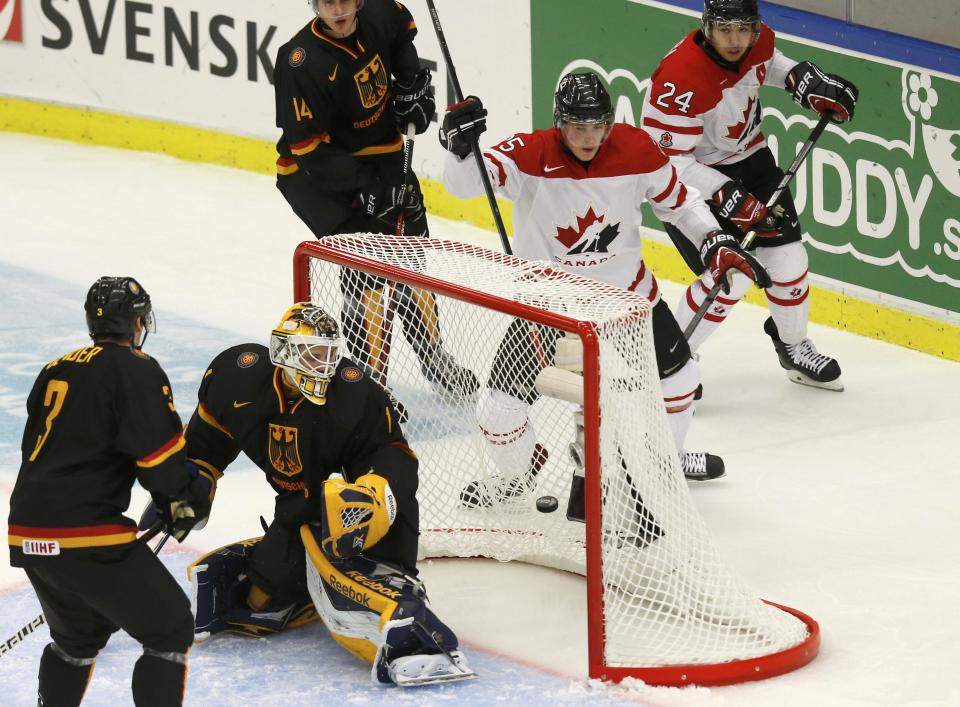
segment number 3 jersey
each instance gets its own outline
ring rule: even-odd
[[[561,269],[638,292],[656,304],[661,296],[655,279],[642,260],[640,205],[647,200],[659,218],[700,236],[719,227],[696,191],[684,186],[670,162],[644,131],[625,124],[615,124],[593,160],[586,165],[575,158],[563,145],[557,128],[515,135],[482,153],[494,191],[514,201],[514,254],[530,260],[547,261]],[[454,196],[466,198],[483,195],[482,182],[472,155],[463,161],[449,153],[445,165],[443,183]]]
[[[9,541],[12,566],[30,565],[49,557],[128,544],[136,539],[136,523],[123,515],[129,506],[132,486],[136,479],[146,490],[165,496],[177,496],[190,484],[185,464],[181,419],[175,409],[168,378],[156,361],[146,354],[119,344],[100,342],[75,351],[48,363],[36,380],[27,400],[27,417],[22,444],[22,465],[10,500]]]
[[[770,85],[784,88],[787,74],[797,64],[774,47],[774,31],[762,24],[759,38],[738,63],[723,66],[706,53],[702,30],[693,31],[672,49],[653,73],[642,113],[642,126],[666,154],[670,155],[680,171],[681,178],[709,198],[730,179],[709,166],[739,162],[766,146],[766,141],[760,129],[762,110],[759,98],[759,86]]]

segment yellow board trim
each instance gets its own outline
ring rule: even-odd
[[[188,161],[216,164],[264,174],[276,174],[276,156],[274,144],[268,141],[151,119],[141,118],[52,103],[0,97],[0,130],[18,132],[97,145],[165,154]],[[960,361],[960,326],[813,286],[811,290],[811,321],[955,361]],[[428,211],[439,216],[494,231],[494,223],[485,197],[463,200],[450,196],[438,180],[422,179],[421,185]],[[660,279],[689,283],[691,275],[675,249],[663,243],[646,241],[644,258]],[[498,201],[508,233],[512,231],[512,204]],[[756,304],[765,305],[762,293],[752,289],[745,299]]]

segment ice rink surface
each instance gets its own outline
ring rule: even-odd
[[[723,455],[728,477],[690,489],[727,562],[764,598],[807,612],[821,624],[823,646],[817,661],[795,673],[765,681],[724,688],[653,688],[635,682],[613,687],[586,680],[585,584],[576,576],[541,568],[482,560],[433,560],[420,566],[436,611],[459,635],[480,680],[408,691],[370,686],[367,668],[336,646],[318,624],[265,641],[223,636],[192,650],[187,699],[189,705],[321,705],[325,704],[510,705],[793,706],[960,705],[960,550],[958,546],[960,365],[831,329],[810,327],[817,347],[840,360],[846,391],[837,394],[788,383],[762,327],[766,311],[743,303],[700,352],[705,392],[687,446]],[[205,364],[223,348],[246,341],[263,342],[291,299],[292,249],[310,236],[275,190],[272,178],[157,156],[0,133],[0,510],[4,515],[18,469],[25,398],[44,363],[86,343],[82,304],[87,287],[101,274],[136,276],[152,295],[160,329],[145,347],[169,372],[182,418],[188,418]],[[273,495],[253,465],[241,457],[222,480],[210,524],[180,547],[170,542],[160,557],[184,583],[184,567],[202,551],[260,533],[258,516],[271,514]],[[85,705],[128,704],[129,677],[140,647],[119,633],[99,659]],[[44,627],[0,659],[0,705],[35,705],[37,659],[47,638]],[[0,562],[0,640],[5,640],[40,612],[23,572],[9,567],[6,552]],[[434,217],[430,224],[435,237],[497,243],[490,234]],[[662,282],[669,301],[676,301],[681,287]],[[145,497],[138,492],[133,505],[135,517]]]

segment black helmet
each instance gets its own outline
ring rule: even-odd
[[[760,14],[757,0],[705,0],[702,18],[702,29],[706,38],[710,40],[711,25],[735,24],[754,25],[755,42],[759,35],[760,27]]]
[[[94,339],[104,336],[117,336],[133,339],[135,332],[135,323],[139,319],[144,330],[151,333],[155,331],[155,322],[149,295],[133,277],[113,277],[105,276],[98,279],[89,289],[84,306],[89,334]]]
[[[559,129],[564,122],[591,123],[612,122],[614,116],[610,96],[597,75],[591,72],[579,74],[569,73],[562,78],[555,95],[554,125]]]

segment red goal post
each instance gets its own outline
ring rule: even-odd
[[[294,301],[312,300],[343,320],[346,300],[364,299],[366,316],[385,339],[374,347],[386,360],[370,365],[384,372],[386,386],[407,407],[411,419],[403,426],[421,460],[421,541],[428,556],[487,556],[503,560],[519,559],[586,574],[589,676],[614,681],[633,676],[654,685],[723,685],[774,676],[801,667],[817,656],[820,631],[815,621],[799,611],[754,598],[722,564],[689,497],[665,423],[653,349],[649,302],[638,295],[523,259],[471,245],[438,240],[363,234],[302,243],[294,253]],[[490,380],[493,353],[479,345],[479,339],[498,340],[513,319],[576,337],[582,347],[583,470],[586,494],[586,524],[567,520],[563,513],[543,514],[533,509],[533,496],[544,492],[559,498],[564,509],[573,467],[561,452],[571,440],[571,403],[543,396],[531,408],[540,439],[551,448],[549,467],[538,476],[536,490],[484,509],[464,509],[456,500],[463,484],[477,475],[497,479],[499,471],[485,457],[474,415],[475,397],[459,398],[423,383],[424,368],[407,340],[418,335],[409,325],[409,292],[431,293],[445,345],[454,358],[475,372],[482,387]],[[643,523],[654,523],[659,534],[643,541]],[[463,418],[457,429],[435,421]],[[656,521],[636,519],[652,508]],[[361,343],[348,341],[348,348],[355,352]]]

